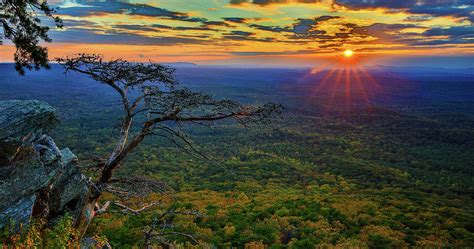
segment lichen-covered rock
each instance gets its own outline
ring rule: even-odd
[[[0,101],[0,228],[12,222],[16,224],[27,224],[32,216],[54,221],[66,212],[75,215],[79,213],[83,198],[87,192],[87,186],[84,178],[76,164],[78,158],[68,149],[59,149],[51,137],[44,135],[58,124],[58,119],[54,108],[44,102],[34,101]]]
[[[36,135],[42,134],[47,132],[53,128],[58,124],[58,118],[55,109],[49,105],[43,102],[31,100],[31,101],[12,100],[10,101],[0,101],[0,165],[8,163],[14,156],[18,149],[23,143],[27,143],[34,139]]]

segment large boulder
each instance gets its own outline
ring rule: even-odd
[[[0,101],[0,165],[5,165],[12,159],[17,152],[17,150],[22,144],[31,142],[36,136],[47,132],[53,128],[58,124],[58,118],[55,109],[49,105],[45,103],[37,101],[27,101],[14,100],[10,101]]]
[[[13,223],[17,225],[29,223],[31,217],[43,218],[51,222],[59,218],[67,212],[73,216],[79,214],[83,201],[88,189],[85,179],[76,164],[78,158],[68,149],[59,149],[51,137],[45,135],[59,123],[55,109],[46,103],[37,101],[27,101],[13,100],[11,101],[0,101],[0,227]]]

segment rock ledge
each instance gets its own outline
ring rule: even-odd
[[[52,138],[47,135],[49,131],[58,125],[59,121],[55,109],[46,103],[37,101],[10,100],[12,101],[0,101],[0,201],[0,227],[13,224],[17,225],[22,224],[27,225],[32,217],[43,218],[52,223],[66,212],[72,215],[78,215],[87,189],[86,181],[76,164],[77,158],[68,148],[59,149]]]

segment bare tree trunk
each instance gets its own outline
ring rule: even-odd
[[[82,203],[82,208],[80,213],[75,222],[75,227],[79,233],[79,237],[82,238],[85,234],[90,223],[95,216],[97,211],[96,207],[99,199],[101,197],[101,193],[94,185],[90,185],[87,194],[83,199],[81,205]]]
[[[121,129],[120,133],[120,137],[114,150],[108,159],[104,167],[100,180],[97,185],[91,184],[87,195],[84,199],[83,207],[79,216],[76,222],[76,229],[78,230],[80,237],[83,237],[90,223],[96,214],[96,209],[99,200],[102,194],[103,189],[111,178],[113,171],[123,160],[124,156],[121,156],[127,144],[128,139],[132,122],[132,118],[127,115],[124,120]],[[104,178],[105,173],[108,177]]]
[[[145,126],[140,134],[135,137],[127,145],[127,141],[129,136],[129,132],[132,122],[131,118],[127,117],[124,121],[120,135],[120,139],[114,151],[109,158],[104,167],[100,178],[96,185],[92,184],[89,188],[88,196],[85,197],[83,207],[79,216],[76,222],[76,227],[81,237],[85,234],[90,223],[96,214],[97,210],[96,209],[103,190],[110,181],[112,177],[114,170],[119,166],[129,153],[136,149],[141,142],[142,142],[150,130],[151,124],[145,125]]]
[[[142,129],[141,133],[134,137],[126,146],[122,147],[121,152],[112,157],[112,155],[102,170],[102,174],[99,181],[99,184],[103,185],[108,183],[112,177],[114,170],[119,166],[129,153],[136,149],[141,143],[148,134],[151,126],[146,126]]]
[[[132,119],[128,114],[124,119],[121,129],[120,133],[120,137],[118,142],[114,150],[110,156],[109,157],[106,164],[107,165],[111,164],[123,150],[126,146],[129,135],[130,130],[132,123]]]

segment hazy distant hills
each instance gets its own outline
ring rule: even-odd
[[[175,62],[171,63],[162,63],[160,64],[165,65],[171,67],[180,68],[197,67],[198,65],[193,63],[187,62]]]

